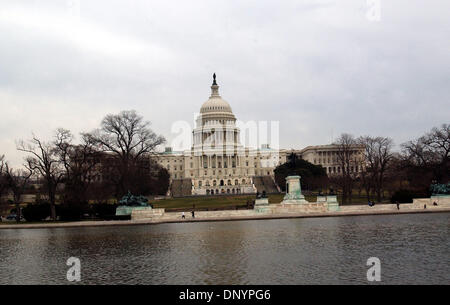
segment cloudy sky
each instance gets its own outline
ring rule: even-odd
[[[20,165],[23,155],[15,150],[15,140],[30,138],[32,132],[49,140],[56,127],[65,127],[76,134],[96,128],[105,114],[134,109],[151,121],[153,130],[165,136],[170,142],[176,135],[171,132],[172,123],[179,120],[192,121],[193,115],[210,94],[211,74],[216,73],[222,97],[230,103],[237,118],[244,121],[280,121],[280,147],[285,148],[302,148],[308,145],[327,144],[343,132],[359,135],[380,135],[392,137],[397,144],[419,136],[433,127],[450,122],[450,1],[357,0],[237,1],[106,1],[68,0],[40,1],[0,0],[0,154],[5,154],[14,165]]]

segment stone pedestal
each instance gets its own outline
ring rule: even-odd
[[[328,211],[338,211],[339,209],[339,205],[337,200],[337,196],[335,195],[328,195],[330,196],[326,196],[326,200],[328,208]]]
[[[320,202],[326,202],[327,200],[327,196],[317,196],[317,200],[318,204]]]
[[[306,204],[310,202],[306,201],[304,195],[302,195],[301,191],[300,176],[289,176],[287,177],[286,178],[286,195],[285,195],[281,204]]]
[[[118,206],[116,209],[116,216],[131,216],[131,215],[134,210],[152,210],[152,207],[150,206]]]
[[[259,198],[255,199],[255,206],[265,206],[269,204],[268,198]]]
[[[255,200],[255,204],[253,210],[258,213],[267,213],[269,210],[269,203],[268,198],[258,198],[256,199]]]

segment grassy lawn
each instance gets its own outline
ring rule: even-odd
[[[196,197],[192,197],[172,198],[160,200],[154,200],[150,201],[154,208],[163,208],[167,209],[180,208],[192,208],[194,204],[196,208],[217,208],[221,207],[234,206],[242,206],[246,205],[247,201],[255,198],[255,195],[236,195],[234,196],[214,196]]]

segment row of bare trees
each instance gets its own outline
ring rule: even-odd
[[[343,202],[351,202],[352,193],[355,188],[364,189],[368,201],[373,197],[378,201],[383,200],[385,190],[395,191],[401,188],[406,188],[423,193],[427,191],[431,183],[448,183],[450,172],[450,127],[447,123],[440,127],[436,127],[417,139],[401,144],[401,152],[394,152],[394,144],[391,138],[385,137],[378,137],[364,136],[356,138],[349,134],[342,134],[335,143],[338,147],[337,159],[342,171],[341,175],[333,178],[333,182],[342,190]],[[358,146],[365,150],[362,156],[355,154]],[[357,168],[361,170],[351,170]]]
[[[19,221],[21,217],[20,212],[20,204],[22,200],[22,197],[26,190],[29,186],[29,182],[33,172],[28,169],[16,169],[9,166],[5,159],[3,154],[0,158],[0,201],[2,196],[9,192],[12,194],[12,202],[15,206],[16,210],[16,220]]]
[[[57,201],[70,206],[85,204],[91,199],[97,199],[104,202],[111,198],[118,199],[129,191],[145,195],[165,193],[168,187],[169,173],[150,157],[158,146],[165,142],[164,138],[154,133],[150,128],[150,124],[134,111],[123,111],[118,114],[110,114],[103,119],[99,128],[87,133],[82,133],[79,142],[75,143],[75,137],[70,131],[62,128],[56,130],[54,137],[51,141],[45,141],[34,135],[29,141],[19,140],[16,148],[26,154],[24,169],[11,170],[3,155],[0,159],[0,199],[6,191],[11,192],[17,205],[21,202],[23,192],[33,174],[40,179],[43,191],[51,206],[51,218],[56,220],[56,205]]]

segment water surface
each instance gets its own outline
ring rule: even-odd
[[[362,284],[366,284],[367,258],[375,256],[381,260],[381,284],[450,284],[450,250],[449,227],[450,213],[422,214],[263,220],[166,224],[134,226],[0,230],[0,284],[66,284],[67,260],[71,255],[81,260],[81,284]]]

